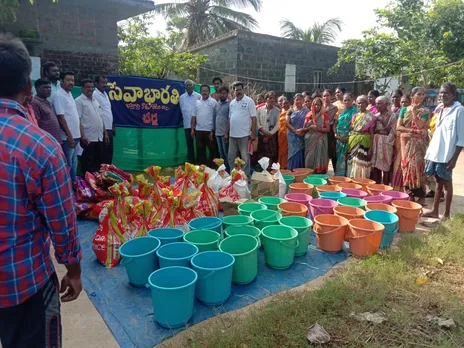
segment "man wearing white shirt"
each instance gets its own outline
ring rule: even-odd
[[[75,83],[73,72],[64,72],[61,76],[61,83],[60,87],[54,96],[52,103],[62,130],[62,143],[63,151],[66,157],[70,171],[71,179],[73,183],[76,176],[78,162],[77,161],[77,157],[78,153],[77,146],[81,137],[80,132],[80,126],[79,117],[75,101],[71,93]]]
[[[437,188],[435,192],[433,210],[422,216],[439,219],[439,206],[441,195],[444,188],[445,192],[445,211],[442,219],[449,219],[453,193],[452,171],[455,167],[460,154],[464,146],[464,108],[460,103],[455,101],[456,94],[457,90],[455,85],[450,82],[446,82],[440,87],[439,96],[443,106],[438,113],[436,123],[436,129],[434,133],[425,156],[427,162],[425,170],[426,175],[431,176],[435,176],[437,183]]]
[[[180,107],[183,119],[183,123],[185,134],[187,147],[188,157],[188,161],[191,163],[195,163],[195,156],[193,142],[193,138],[191,134],[191,122],[192,116],[196,109],[196,103],[201,97],[201,95],[193,91],[194,85],[193,81],[187,79],[184,84],[186,91],[185,93],[181,95],[179,102]]]
[[[116,134],[113,121],[113,117],[111,105],[107,92],[106,92],[108,81],[107,76],[100,75],[95,78],[95,85],[96,89],[93,93],[93,97],[97,100],[100,106],[102,111],[104,124],[106,132],[108,136],[108,142],[103,144],[103,163],[108,164],[112,164],[113,156],[113,144],[114,138]]]
[[[108,137],[107,132],[104,126],[104,122],[101,108],[97,100],[93,96],[94,83],[90,80],[82,80],[82,94],[76,100],[76,104],[80,121],[80,129],[81,133],[80,144],[83,149],[83,152],[81,158],[81,168],[83,173],[89,172],[93,173],[99,170],[103,161],[103,142],[108,143]]]
[[[43,77],[47,79],[51,82],[50,87],[51,85],[51,91],[50,98],[49,96],[47,101],[52,102],[54,96],[59,89],[60,87],[60,71],[56,63],[52,61],[48,61],[43,65],[42,69],[42,73]],[[37,92],[34,85],[33,92],[33,96],[37,95]]]
[[[257,122],[256,117],[257,113],[255,104],[253,100],[244,94],[244,85],[242,82],[236,81],[233,86],[235,93],[235,98],[230,102],[229,111],[229,125],[225,135],[225,140],[229,142],[229,150],[228,157],[230,168],[234,168],[234,163],[237,153],[240,153],[240,158],[246,162],[244,170],[248,176],[250,169],[248,147],[248,143],[251,139],[253,142],[256,138],[256,128]]]
[[[202,85],[200,90],[201,92],[201,99],[196,102],[196,108],[194,114],[192,115],[191,128],[191,136],[196,138],[196,142],[197,156],[199,164],[205,164],[211,167],[212,163],[212,159],[216,157],[215,139],[214,135],[216,116],[217,101],[210,97],[210,87],[207,85]],[[208,161],[206,158],[206,146],[209,151],[209,156]]]

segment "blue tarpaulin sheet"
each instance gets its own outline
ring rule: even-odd
[[[120,266],[111,269],[107,269],[98,263],[92,249],[91,241],[98,226],[97,222],[87,221],[79,221],[79,227],[80,237],[84,255],[82,277],[83,285],[90,299],[112,332],[121,347],[151,347],[183,330],[168,330],[159,326],[154,320],[150,289],[140,289],[129,285],[124,267]],[[224,305],[214,308],[206,306],[196,301],[191,325],[218,314],[238,309],[277,293],[296,287],[323,275],[335,265],[347,258],[347,252],[332,254],[322,252],[315,247],[315,237],[312,233],[310,247],[307,255],[295,258],[294,264],[288,270],[275,270],[266,266],[264,260],[264,253],[260,251],[258,276],[251,284],[242,286],[232,286],[232,295]]]

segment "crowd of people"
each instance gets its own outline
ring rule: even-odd
[[[297,93],[292,100],[284,96],[277,97],[275,92],[270,91],[263,95],[258,95],[255,102],[244,93],[244,83],[234,82],[232,94],[221,78],[217,77],[212,81],[216,92],[211,95],[209,85],[201,85],[201,95],[193,91],[193,81],[185,81],[186,92],[180,98],[189,151],[189,162],[210,164],[216,155],[222,157],[231,169],[236,156],[240,156],[247,164],[245,169],[249,174],[250,166],[254,166],[261,157],[270,157],[271,163],[278,162],[282,169],[312,168],[315,173],[326,174],[331,161],[335,175],[356,178],[370,178],[379,184],[392,185],[395,190],[407,192],[412,200],[424,206],[426,196],[435,197],[433,210],[425,216],[438,217],[438,204],[444,195],[446,201],[445,218],[449,217],[452,195],[452,172],[464,144],[464,107],[455,100],[457,89],[450,81],[440,87],[438,108],[433,112],[424,106],[425,88],[416,87],[406,94],[399,90],[394,91],[390,98],[373,89],[366,95],[355,96],[342,88],[336,88],[334,95],[331,90]],[[195,162],[193,143],[195,136],[198,158]],[[210,158],[206,159],[206,146],[209,150]],[[426,191],[428,185],[431,191]]]

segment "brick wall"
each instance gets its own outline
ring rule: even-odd
[[[244,76],[250,78],[249,83],[255,82],[251,79],[263,80],[259,83],[267,90],[274,90],[280,94],[284,91],[285,70],[286,64],[296,64],[297,91],[312,90],[317,89],[313,84],[315,71],[320,71],[322,75],[322,88],[336,88],[339,82],[354,81],[354,64],[347,65],[334,74],[329,74],[328,70],[336,63],[338,48],[331,46],[307,43],[301,41],[284,39],[267,35],[239,31],[235,37],[232,33],[231,37],[194,50],[195,53],[208,54],[210,60],[200,70],[200,82],[210,83],[213,76],[222,75],[217,72],[212,72],[206,69],[214,70],[238,76],[242,80]],[[353,90],[354,83],[341,84],[349,90]]]

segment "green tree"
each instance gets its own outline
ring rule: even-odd
[[[170,75],[183,76],[193,78],[195,77],[196,70],[199,66],[207,61],[207,56],[185,52],[178,52],[169,47],[169,44],[165,37],[153,37],[149,36],[148,23],[151,18],[147,15],[137,16],[124,22],[118,27],[119,47],[119,55],[120,73],[123,75],[133,75],[157,78],[165,78]]]
[[[315,22],[311,27],[304,29],[298,27],[294,25],[294,23],[287,19],[280,21],[281,31],[282,37],[286,38],[299,40],[323,44],[329,44],[335,41],[338,34],[341,32],[343,23],[339,18],[332,18],[323,23]]]
[[[364,32],[362,39],[344,41],[338,55],[338,61],[332,70],[336,70],[345,63],[356,62],[356,76],[362,78],[368,76],[374,79],[393,76],[407,76],[412,84],[418,84],[426,86],[435,87],[447,80],[452,80],[458,84],[464,84],[464,62],[453,64],[464,59],[464,30],[460,24],[464,19],[464,3],[459,0],[435,0],[430,2],[421,0],[395,0],[387,8],[376,10],[378,26]]]
[[[186,49],[236,29],[247,30],[257,29],[258,23],[251,15],[229,8],[233,6],[240,8],[251,6],[258,12],[261,7],[261,0],[189,0],[173,3],[163,3],[155,5],[155,13],[164,15],[167,19],[179,18],[183,20],[183,25],[179,29],[186,32],[182,42],[181,49]]]
[[[18,12],[20,3],[19,0],[0,0],[0,24],[2,24],[11,21],[16,21],[17,13]],[[29,0],[30,4],[34,4],[35,0]],[[58,0],[51,0],[52,2],[56,2]]]

